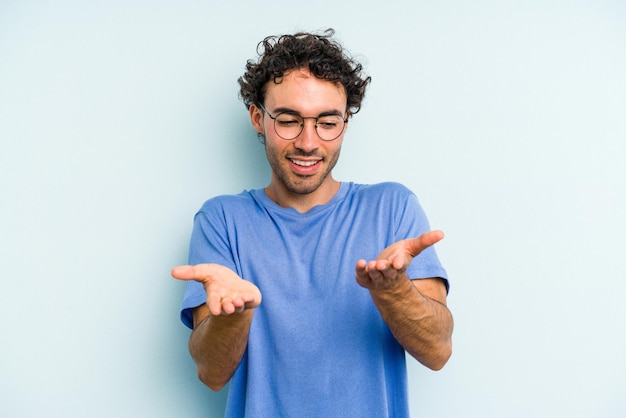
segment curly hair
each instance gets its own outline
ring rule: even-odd
[[[326,29],[323,34],[317,34],[300,32],[292,35],[271,36],[267,37],[257,45],[258,61],[247,60],[245,74],[237,80],[240,86],[240,97],[248,109],[252,104],[259,105],[264,103],[267,86],[267,82],[271,80],[278,85],[287,71],[299,68],[307,68],[314,76],[344,86],[347,98],[347,107],[351,114],[359,112],[366,89],[372,77],[362,75],[362,65],[354,60],[343,48],[339,43],[331,39],[335,32],[333,29]]]

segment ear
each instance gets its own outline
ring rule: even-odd
[[[249,108],[250,119],[253,127],[257,132],[262,134],[264,133],[263,120],[264,115],[261,109],[252,103]]]
[[[349,126],[349,122],[352,116],[352,114],[348,111],[346,115],[346,120],[344,127],[344,131],[341,133],[343,134],[347,131]]]

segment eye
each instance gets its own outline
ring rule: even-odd
[[[335,116],[326,116],[319,118],[317,122],[317,126],[323,129],[334,129],[341,125],[342,121],[341,117]]]
[[[301,125],[302,123],[302,119],[295,115],[285,114],[281,114],[276,117],[276,123],[281,126],[284,127],[297,127]]]

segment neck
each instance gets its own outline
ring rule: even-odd
[[[303,194],[295,193],[288,189],[284,185],[273,180],[268,187],[265,188],[265,192],[268,197],[280,206],[285,208],[290,207],[301,213],[306,213],[314,207],[328,203],[335,195],[339,191],[340,183],[329,176],[322,185],[312,192]]]

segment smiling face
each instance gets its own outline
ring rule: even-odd
[[[272,170],[272,180],[265,192],[281,206],[292,206],[299,210],[310,208],[315,205],[326,203],[338,191],[339,183],[332,178],[332,171],[339,157],[345,129],[338,138],[331,141],[324,141],[318,135],[315,128],[315,120],[310,118],[325,114],[335,114],[346,115],[347,98],[343,86],[324,80],[318,79],[305,69],[297,69],[286,73],[279,84],[268,82],[264,107],[273,117],[282,112],[294,113],[306,117],[303,130],[294,140],[286,140],[279,137],[274,128],[274,122],[270,116],[254,105],[249,108],[252,124],[256,130],[264,135],[266,154]]]

